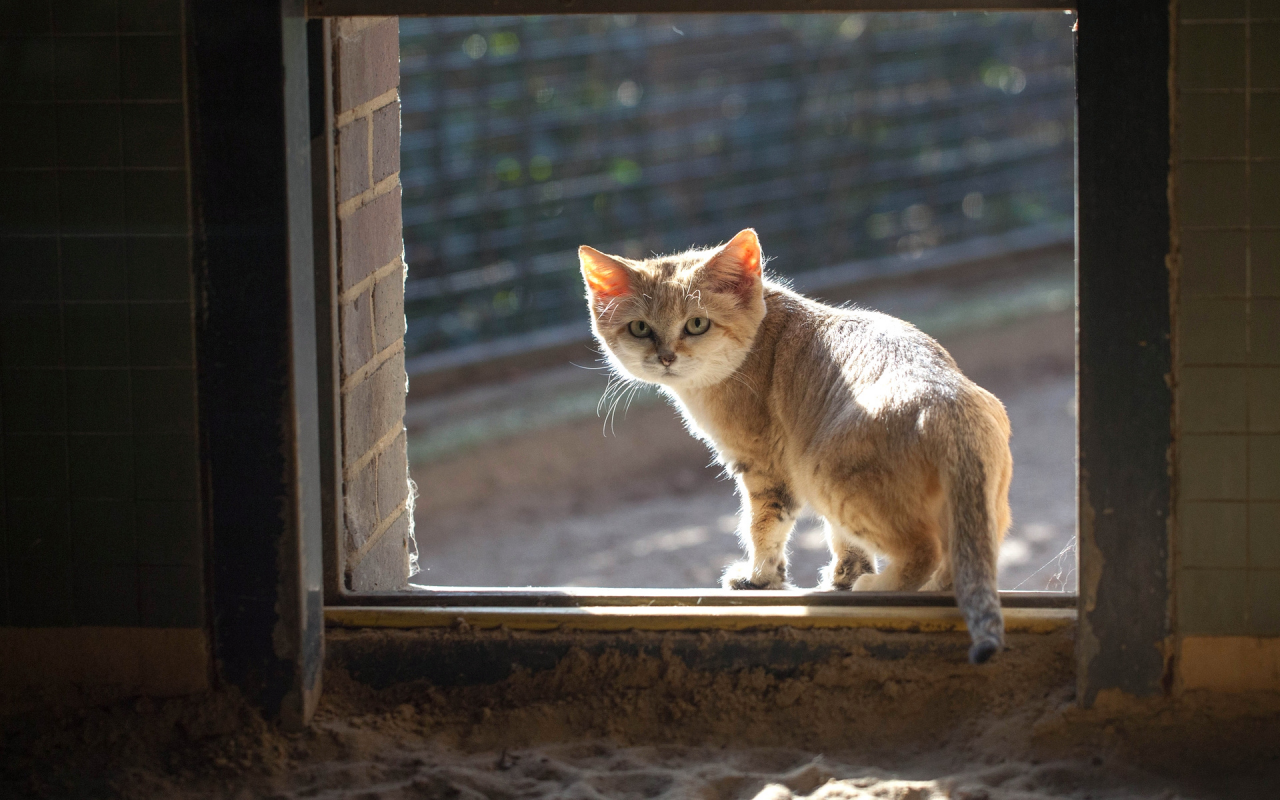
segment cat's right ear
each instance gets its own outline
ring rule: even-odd
[[[629,270],[617,260],[586,245],[579,247],[579,254],[582,273],[588,287],[596,298],[612,298],[627,294],[630,290],[630,279]]]

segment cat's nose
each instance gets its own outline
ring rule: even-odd
[[[673,353],[659,353],[658,359],[664,367],[669,367],[676,359],[676,355]]]

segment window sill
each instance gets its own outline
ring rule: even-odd
[[[801,591],[749,592],[685,590],[656,591],[559,589],[552,591],[482,589],[347,595],[344,604],[325,609],[326,625],[332,628],[444,628],[465,626],[472,629],[608,631],[746,630],[788,627],[801,629],[868,628],[890,631],[939,632],[965,631],[965,623],[950,593],[832,593]],[[1049,633],[1073,626],[1076,620],[1076,596],[1057,593],[1006,593],[1001,594],[1006,630],[1011,633]]]

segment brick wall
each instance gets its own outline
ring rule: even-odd
[[[1179,468],[1175,574],[1178,630],[1182,637],[1181,661],[1184,686],[1280,689],[1280,558],[1280,131],[1280,4],[1255,0],[1180,0],[1176,36],[1175,238],[1178,244],[1176,386]]]
[[[345,525],[345,581],[353,591],[403,588],[412,566],[412,494],[408,476],[404,414],[407,380],[404,364],[404,289],[405,269],[401,228],[399,60],[398,21],[394,18],[346,18],[332,25],[339,318],[341,349],[342,448]]]
[[[8,661],[0,682],[10,681],[28,665],[37,677],[60,646],[75,654],[75,682],[157,685],[132,641],[166,641],[186,650],[188,669],[163,691],[203,686],[207,669],[197,449],[182,0],[62,4],[36,1],[6,4],[0,35],[0,358],[0,650]]]

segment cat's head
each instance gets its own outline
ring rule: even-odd
[[[724,381],[743,363],[765,313],[762,277],[763,257],[755,231],[747,228],[721,247],[638,261],[604,254],[584,245],[579,251],[594,331],[614,368],[632,377],[676,388],[704,388]]]

